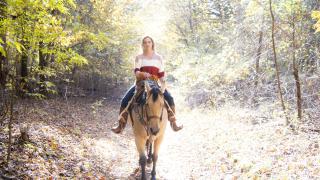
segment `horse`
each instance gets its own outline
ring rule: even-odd
[[[156,179],[156,165],[158,158],[159,149],[164,136],[165,131],[168,118],[167,108],[166,102],[164,98],[163,91],[163,86],[160,88],[156,82],[151,80],[144,80],[142,84],[142,91],[140,101],[136,101],[129,110],[129,114],[131,119],[132,125],[135,141],[136,147],[139,154],[139,163],[141,170],[141,179],[144,180],[146,179],[146,164],[153,164],[151,175],[151,179],[154,180]],[[136,93],[138,93],[137,85]],[[146,156],[146,155],[148,155],[148,160]]]

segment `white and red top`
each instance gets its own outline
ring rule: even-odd
[[[163,76],[165,75],[164,68],[164,62],[162,56],[154,52],[151,58],[149,58],[145,56],[142,54],[137,55],[135,60],[134,69],[135,67],[134,72],[138,71],[145,72],[158,77],[159,78],[165,77]]]

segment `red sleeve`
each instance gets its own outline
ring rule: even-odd
[[[159,72],[158,75],[159,79],[160,78],[164,77],[165,73],[164,70],[163,72]]]

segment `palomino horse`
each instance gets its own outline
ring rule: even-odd
[[[155,81],[148,80],[143,81],[144,90],[141,91],[143,95],[143,102],[139,104],[134,101],[132,106],[129,111],[130,117],[132,122],[133,132],[134,133],[136,146],[139,154],[139,162],[141,169],[141,179],[146,180],[146,163],[150,163],[153,162],[153,166],[151,174],[151,179],[154,180],[156,179],[156,164],[157,162],[159,149],[164,135],[168,118],[167,108],[162,89],[158,85]],[[153,145],[153,151],[151,150]],[[148,155],[148,160],[146,156],[146,155]]]

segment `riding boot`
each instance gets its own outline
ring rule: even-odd
[[[127,111],[123,112],[124,108],[125,109],[124,107],[120,107],[120,110],[119,115],[121,115],[118,121],[118,125],[114,127],[113,126],[111,130],[115,133],[118,134],[122,132],[126,125],[127,121],[128,113]]]
[[[178,131],[182,129],[183,127],[183,125],[179,126],[177,126],[176,122],[175,111],[175,107],[173,104],[172,107],[171,105],[169,109],[168,107],[168,118],[170,122],[171,127],[173,130],[174,131]]]

